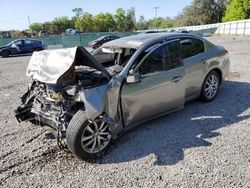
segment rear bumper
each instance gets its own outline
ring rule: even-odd
[[[15,111],[15,116],[18,121],[18,122],[35,120],[40,123],[38,124],[41,125],[46,125],[52,128],[57,129],[58,127],[59,122],[55,119],[57,118],[51,117],[51,116],[37,110],[31,107],[23,105],[23,106],[18,107]]]

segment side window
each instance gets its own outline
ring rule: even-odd
[[[168,50],[166,54],[166,69],[169,70],[176,68],[177,68],[183,65],[182,60],[180,58],[180,47],[179,43],[180,43],[179,41],[175,41],[170,43],[166,46],[168,46]]]
[[[138,66],[139,73],[143,75],[156,72],[164,71],[165,69],[165,56],[164,54],[166,50],[165,51],[166,46],[165,45],[156,49],[147,55],[143,58],[141,59],[144,59],[142,63]]]
[[[108,37],[105,37],[104,40],[105,41],[111,40],[110,39],[109,35]]]
[[[203,41],[199,40],[200,39],[190,38],[182,38],[181,41],[183,41],[188,40],[192,42],[188,43],[190,42],[184,43],[182,44],[181,49],[183,57],[183,59],[185,59],[199,54],[204,52],[205,50]]]
[[[147,54],[145,51],[139,63],[138,67],[139,73],[143,75],[152,73],[157,72],[165,71],[177,68],[183,65],[183,63],[180,57],[180,41],[175,41],[162,45],[152,51],[151,49]]]
[[[27,45],[33,44],[32,43],[32,41],[30,40],[26,40],[23,42]]]
[[[22,45],[22,41],[20,40],[13,43],[17,46],[21,46]]]

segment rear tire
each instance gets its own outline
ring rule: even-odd
[[[110,126],[99,118],[93,122],[88,121],[85,111],[79,110],[73,117],[70,122],[66,132],[66,139],[69,150],[79,158],[82,159],[91,159],[94,157],[100,156],[105,153],[105,152],[108,148],[110,144],[112,139],[112,135],[110,130]]]
[[[3,50],[0,55],[3,57],[9,57],[10,54],[9,51],[5,50]]]
[[[215,70],[213,70],[209,72],[204,80],[202,87],[200,99],[205,102],[210,102],[214,100],[217,95],[217,94],[219,90],[220,82],[221,82],[220,78],[218,74]]]

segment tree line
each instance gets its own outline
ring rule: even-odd
[[[147,20],[142,15],[136,20],[136,13],[134,8],[132,8],[125,10],[122,8],[118,8],[114,14],[104,12],[94,15],[88,12],[84,12],[82,8],[76,8],[72,10],[75,14],[71,19],[65,16],[56,18],[50,22],[40,23],[34,23],[30,25],[30,30],[33,32],[38,32],[42,30],[48,31],[51,34],[60,34],[64,33],[66,29],[70,28],[74,28],[79,30],[82,32],[99,32],[120,31],[125,32],[137,30],[144,30],[150,28],[166,28],[206,24],[219,23],[223,21],[232,21],[237,20],[246,19],[250,18],[250,0],[193,0],[191,4],[185,7],[177,16],[173,18],[169,17],[160,17]]]

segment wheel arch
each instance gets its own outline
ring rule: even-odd
[[[4,52],[8,52],[9,55],[11,55],[11,51],[9,49],[5,48],[0,50],[0,54],[3,58],[5,56],[2,56],[3,51]]]
[[[210,70],[207,74],[207,75],[212,71],[216,71],[219,76],[219,77],[220,81],[219,79],[220,83],[221,84],[223,77],[222,71],[218,68],[214,68]]]

